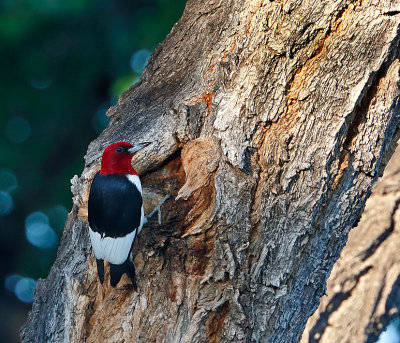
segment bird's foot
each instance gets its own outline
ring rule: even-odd
[[[158,204],[149,214],[145,216],[147,222],[154,214],[154,213],[158,212],[158,224],[161,225],[161,207],[164,203],[166,200],[170,198],[170,194],[169,196],[168,194],[164,196]]]

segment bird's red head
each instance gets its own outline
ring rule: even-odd
[[[115,174],[130,174],[137,175],[137,173],[134,169],[131,164],[131,160],[135,153],[150,144],[149,142],[146,142],[133,145],[129,143],[125,142],[118,142],[110,145],[104,150],[102,157],[101,164],[101,168],[100,172],[104,175]]]

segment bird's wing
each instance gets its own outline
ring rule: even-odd
[[[141,227],[143,221],[142,198],[140,193],[135,184],[131,182],[123,175],[109,175],[105,176],[98,173],[94,179],[90,190],[88,208],[89,230],[93,248],[96,258],[100,259],[105,258],[111,263],[116,264],[121,264],[127,259],[132,245],[138,231]]]
[[[114,238],[108,237],[104,237],[100,242],[100,248],[102,252],[105,259],[110,263],[118,265],[124,263],[127,259],[131,249],[134,240],[136,236],[137,230],[133,231],[124,237]]]

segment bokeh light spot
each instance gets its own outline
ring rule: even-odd
[[[17,178],[14,173],[9,170],[5,169],[4,170],[0,170],[0,190],[6,191],[7,192],[11,192],[18,188],[18,183]]]
[[[397,328],[399,324],[399,319],[396,319],[390,323],[385,331],[381,333],[381,334],[377,342],[378,343],[400,343],[400,336],[399,332]]]
[[[111,102],[113,102],[117,103],[119,97],[121,93],[127,90],[139,80],[139,76],[126,75],[120,77],[114,81],[112,85],[110,90],[112,99]]]
[[[133,70],[134,71],[139,74],[141,74],[149,59],[150,59],[151,53],[149,50],[145,49],[140,49],[133,54],[130,61],[130,65]]]
[[[55,247],[58,240],[55,231],[48,224],[42,223],[32,223],[34,224],[27,225],[25,229],[25,234],[27,239],[33,246],[44,249]]]
[[[8,291],[14,292],[15,288],[16,285],[19,280],[22,279],[22,276],[17,274],[13,274],[6,277],[5,282],[5,289],[10,290]]]
[[[48,216],[45,213],[38,211],[35,212],[33,212],[30,214],[28,216],[25,220],[25,227],[29,226],[33,224],[40,223],[49,225],[49,220]]]
[[[14,206],[12,198],[9,193],[4,191],[0,191],[0,216],[3,216],[9,214],[12,210]]]
[[[34,290],[36,285],[36,281],[31,278],[25,277],[24,277],[17,281],[17,282],[14,290],[15,294],[20,301],[27,303],[31,303],[33,302]]]
[[[31,133],[31,128],[30,124],[25,118],[19,117],[13,117],[8,121],[6,125],[5,132],[6,135],[10,141],[18,143],[26,141],[29,137]]]
[[[25,234],[27,239],[33,246],[45,249],[51,248],[55,247],[58,240],[57,236],[53,228],[49,224],[49,217],[45,213],[38,211],[32,213],[26,218],[25,223]]]

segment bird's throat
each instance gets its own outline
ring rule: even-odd
[[[131,163],[131,158],[127,158],[120,160],[114,160],[112,159],[108,160],[103,157],[101,165],[101,168],[100,173],[104,175],[110,175],[112,174],[121,175],[125,174],[138,175],[138,174],[132,166]]]

